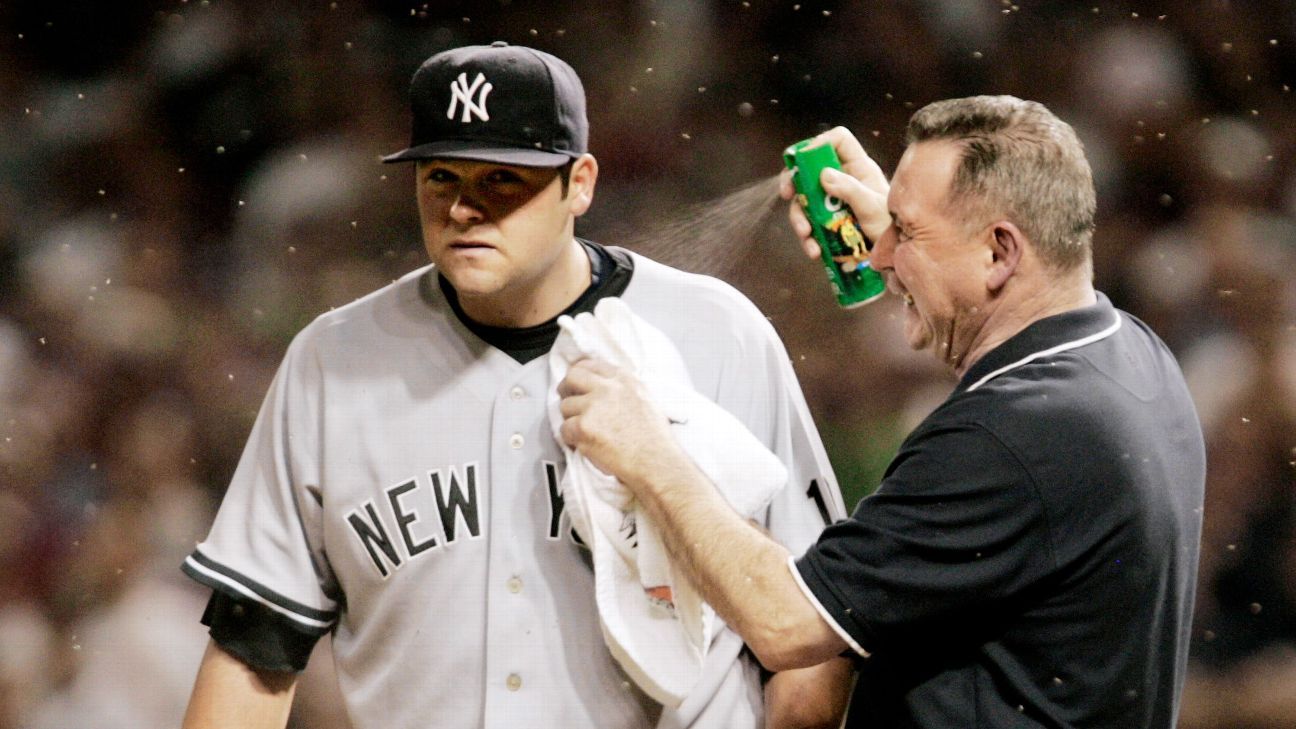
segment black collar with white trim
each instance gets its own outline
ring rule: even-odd
[[[1001,374],[1034,361],[1104,339],[1116,332],[1121,327],[1122,317],[1103,293],[1096,292],[1097,301],[1093,305],[1072,310],[1036,321],[982,357],[962,377],[954,392],[972,391]]]

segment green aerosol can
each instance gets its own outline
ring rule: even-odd
[[[792,181],[797,193],[797,199],[805,211],[821,250],[821,259],[836,293],[838,303],[844,308],[853,308],[878,299],[885,291],[885,283],[880,274],[868,265],[872,244],[863,234],[853,213],[843,201],[826,193],[820,182],[821,171],[826,168],[841,169],[840,160],[831,144],[823,143],[813,146],[815,139],[806,139],[789,146],[783,154],[785,164],[793,172]],[[849,270],[843,270],[844,263]]]

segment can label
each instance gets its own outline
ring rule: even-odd
[[[820,182],[820,174],[824,168],[842,169],[836,152],[829,143],[811,147],[814,139],[806,139],[789,146],[783,153],[785,165],[793,172],[792,181],[797,193],[797,199],[803,208],[811,225],[813,235],[821,248],[821,258],[840,306],[850,308],[874,301],[885,292],[885,282],[879,273],[870,267],[869,258],[872,245],[863,234],[853,213],[843,201],[826,193]]]

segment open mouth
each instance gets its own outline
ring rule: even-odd
[[[902,299],[904,306],[911,307],[915,304],[913,297],[899,282],[892,271],[885,274],[885,281],[886,289],[889,293]]]
[[[887,279],[887,288],[889,292],[901,298],[906,307],[912,307],[914,304],[913,296],[892,279]]]

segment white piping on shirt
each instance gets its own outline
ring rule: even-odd
[[[1121,327],[1122,320],[1118,312],[1115,316],[1115,322],[1107,328],[1094,334],[1033,353],[1017,361],[1000,368],[989,373],[967,388],[967,392],[973,391],[990,380],[1004,373],[1029,363],[1037,359],[1057,353],[1077,348],[1111,336]]]
[[[322,621],[299,614],[274,603],[257,594],[242,584],[222,574],[203,566],[191,557],[185,560],[189,567],[233,589],[248,598],[298,623],[312,628],[329,629],[335,621]]]
[[[866,658],[870,655],[831,615],[804,581],[796,566],[794,557],[789,556],[786,563],[798,586],[822,618],[844,641],[854,651],[861,656]]]

